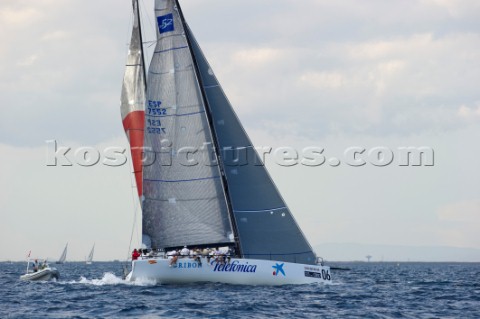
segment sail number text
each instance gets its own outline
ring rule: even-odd
[[[148,100],[148,108],[147,106],[148,115],[159,116],[165,115],[168,113],[167,112],[166,108],[162,108],[160,107],[162,103],[163,102],[159,101]],[[162,134],[166,133],[166,132],[165,128],[161,126],[161,121],[158,119],[148,119],[147,122],[147,132],[151,134]]]
[[[162,108],[160,107],[162,103],[163,102],[159,101],[148,100],[148,115],[166,115],[167,111],[166,108]]]

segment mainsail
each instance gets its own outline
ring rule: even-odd
[[[148,73],[147,96],[145,118],[145,137],[144,141],[146,158],[143,170],[143,191],[144,201],[142,206],[144,243],[153,248],[163,248],[181,246],[232,244],[234,237],[227,208],[220,170],[217,165],[207,165],[201,158],[208,156],[212,139],[201,91],[196,77],[195,70],[182,23],[175,2],[171,0],[156,0],[155,9],[157,24],[157,42]]]
[[[121,100],[121,113],[124,129],[130,144],[133,165],[138,194],[141,197],[143,184],[142,177],[142,157],[144,138],[144,128],[145,88],[145,78],[141,29],[138,1],[133,0],[134,22],[133,20],[132,34],[128,54],[122,89]]]
[[[144,139],[143,192],[137,177],[137,183],[142,200],[143,243],[152,248],[168,248],[186,245],[193,246],[235,245],[239,254],[246,258],[265,259],[311,264],[315,264],[315,255],[270,177],[223,91],[192,33],[186,23],[177,0],[156,0],[157,43],[149,69],[144,118]],[[125,110],[140,111],[142,73],[132,66],[129,85],[136,86],[134,98],[125,97]],[[131,56],[132,44],[128,63],[143,68],[140,56]],[[132,35],[132,42],[139,41],[140,37]],[[141,53],[141,42],[134,45]],[[136,121],[135,130],[139,127],[140,121]],[[140,30],[134,28],[134,35]],[[122,112],[124,107],[122,93]],[[131,134],[130,141],[133,147]]]

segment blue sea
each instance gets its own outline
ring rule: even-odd
[[[26,263],[0,263],[0,318],[228,318],[480,318],[480,263],[331,263],[332,266],[349,267],[348,271],[332,270],[334,284],[326,285],[322,284],[275,287],[226,285],[222,284],[158,285],[147,281],[133,284],[122,280],[122,264],[118,262],[98,262],[91,265],[74,262],[56,266],[62,278],[55,282],[23,282],[18,279],[25,271]]]

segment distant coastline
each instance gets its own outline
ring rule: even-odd
[[[480,249],[460,247],[436,246],[409,246],[391,245],[369,244],[341,243],[326,243],[314,246],[316,253],[327,261],[346,262],[367,262],[367,256],[371,256],[370,262],[464,262],[468,262],[473,263],[480,262]]]

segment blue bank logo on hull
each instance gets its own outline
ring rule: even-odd
[[[279,272],[280,273],[284,276],[286,276],[284,269],[283,270],[284,263],[280,264],[276,263],[274,267],[273,265],[272,268],[274,268],[273,274],[274,276],[278,276]]]

